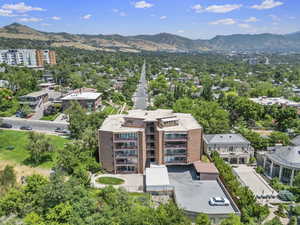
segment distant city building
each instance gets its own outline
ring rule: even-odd
[[[253,154],[253,149],[250,144],[250,142],[241,135],[239,134],[212,134],[208,135],[204,135],[204,151],[205,153],[210,154],[215,151],[219,153],[220,157],[224,159],[226,161],[232,164],[244,164],[248,163],[250,158]]]
[[[52,65],[56,64],[56,56],[54,51],[46,50],[24,49],[10,49],[8,50],[0,50],[0,64],[3,63],[13,66],[17,66],[34,67],[32,68],[39,67],[43,67],[47,64]]]
[[[249,98],[254,102],[263,105],[276,105],[287,106],[296,107],[296,108],[300,107],[300,103],[295,102],[290,100],[285,99],[281,97],[271,98],[263,96],[264,97],[253,98]]]
[[[166,165],[187,165],[199,160],[201,155],[202,132],[202,128],[194,118],[190,114],[174,113],[170,110],[164,110],[160,109],[155,111],[131,110],[126,114],[112,115],[106,118],[99,131],[99,151],[100,161],[104,169],[110,172],[119,173],[143,173],[146,166],[151,164]]]

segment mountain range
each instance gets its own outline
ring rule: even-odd
[[[173,34],[163,33],[152,35],[123,36],[119,35],[102,35],[72,34],[63,32],[59,33],[47,32],[39,31],[24,25],[15,23],[0,28],[0,43],[2,39],[12,39],[27,40],[31,42],[36,41],[48,47],[71,47],[89,50],[118,51],[131,52],[149,51],[174,52],[196,52],[219,51],[300,51],[300,32],[282,35],[265,33],[266,34],[248,34],[220,35],[208,40],[194,40]],[[5,46],[0,45],[1,49]]]

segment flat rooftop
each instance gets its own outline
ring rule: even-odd
[[[159,186],[170,185],[168,173],[166,166],[162,165],[151,165],[150,168],[146,168],[146,173],[145,171],[146,177],[146,185],[149,186]]]
[[[194,129],[201,129],[201,127],[191,114],[177,113],[173,113],[173,110],[158,109],[158,110],[149,111],[143,110],[132,110],[128,111],[128,114],[123,114],[111,115],[106,118],[101,127],[100,130],[104,131],[119,132],[135,132],[144,130],[143,128],[129,127],[122,126],[125,122],[125,118],[137,119],[142,120],[146,122],[154,122],[160,119],[168,119],[170,118],[178,120],[178,125],[163,127],[161,128],[157,126],[158,130],[167,131],[186,131]]]
[[[43,90],[41,91],[33,92],[25,95],[23,96],[20,97],[38,97],[43,95],[48,94],[48,91]]]
[[[199,213],[201,212],[212,215],[215,214],[224,214],[239,213],[238,209],[232,204],[228,206],[211,206],[209,203],[209,199],[212,197],[222,197],[230,199],[223,190],[217,180],[204,180],[206,181],[196,180],[195,171],[190,167],[178,167],[172,166],[168,168],[169,177],[171,185],[173,185],[175,189],[176,202],[178,206],[189,212]]]
[[[63,100],[94,100],[98,99],[101,95],[101,93],[89,92],[83,92],[81,93],[73,93],[64,97],[64,98],[61,99]]]
[[[200,161],[197,161],[193,163],[194,168],[196,169],[197,173],[202,173],[215,174],[219,174],[219,171],[218,170],[213,163],[209,163]]]

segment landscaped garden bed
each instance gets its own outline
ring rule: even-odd
[[[95,181],[101,184],[112,185],[119,185],[124,183],[125,181],[123,179],[114,177],[110,177],[106,176],[108,177],[100,177]]]

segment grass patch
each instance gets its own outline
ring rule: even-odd
[[[29,154],[27,150],[26,150],[28,143],[28,132],[23,131],[5,130],[0,130],[0,160],[6,160],[14,162],[23,165],[25,164],[26,160],[29,156]],[[66,139],[58,136],[49,135],[51,142],[53,145],[55,149],[63,148],[64,146],[69,140]],[[55,153],[54,151],[51,155],[50,160],[43,163],[39,165],[39,167],[46,168],[51,168],[54,164]],[[14,149],[12,150],[8,150],[12,147],[14,147]]]
[[[124,183],[125,181],[123,179],[114,177],[101,177],[97,179],[96,182],[103,184],[110,185],[119,185]]]
[[[54,121],[59,115],[61,113],[57,113],[57,114],[45,116],[43,116],[40,120],[50,121]]]

